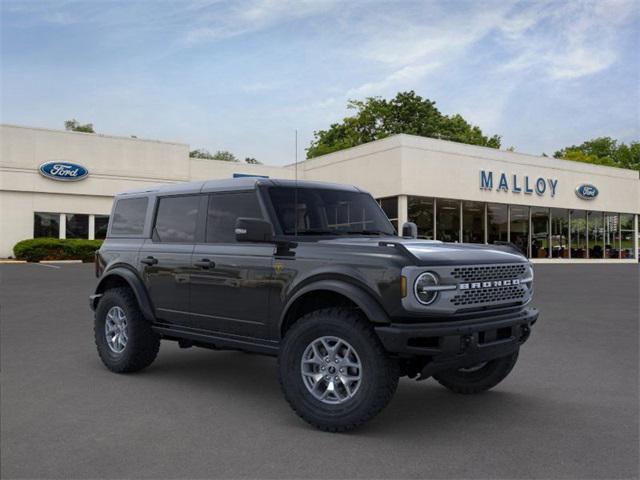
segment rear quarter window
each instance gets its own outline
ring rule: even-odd
[[[142,196],[141,198],[119,199],[116,203],[114,211],[110,234],[123,236],[132,235],[141,235],[143,232],[148,202],[148,198]]]

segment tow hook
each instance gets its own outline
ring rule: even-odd
[[[527,325],[526,325],[522,327],[521,332],[520,338],[519,340],[521,343],[526,341],[530,335],[530,327]]]

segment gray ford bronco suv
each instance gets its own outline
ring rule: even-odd
[[[480,393],[497,385],[510,373],[539,313],[529,305],[533,291],[533,268],[512,246],[445,243],[415,239],[415,225],[407,223],[400,237],[372,196],[356,187],[314,182],[302,182],[257,178],[243,178],[172,185],[126,193],[116,196],[105,242],[95,256],[98,285],[89,302],[95,313],[95,341],[100,358],[109,369],[118,373],[138,371],[150,365],[158,354],[161,340],[175,341],[184,348],[195,346],[216,349],[233,349],[278,356],[278,376],[285,397],[295,412],[314,427],[330,431],[345,431],[361,425],[379,413],[391,399],[402,375],[421,380],[431,377],[450,390],[464,394]]]

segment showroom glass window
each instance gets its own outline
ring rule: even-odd
[[[531,207],[531,228],[532,232],[531,237],[531,258],[547,258],[550,256],[549,233],[549,209],[540,207]]]
[[[249,192],[211,194],[209,198],[207,218],[206,237],[207,243],[236,243],[235,226],[237,218],[241,217],[250,218],[263,218],[255,191]]]
[[[87,239],[89,231],[89,216],[85,214],[66,214],[66,238],[71,239],[75,238],[80,239]]]
[[[436,239],[446,242],[460,242],[460,201],[444,199],[436,199]]]
[[[195,241],[195,236],[199,203],[200,199],[200,195],[189,195],[185,196],[165,197],[159,199],[153,235],[154,241],[166,243],[191,243]]]
[[[616,259],[620,258],[620,247],[619,216],[615,213],[604,213],[604,227],[603,231],[604,239],[604,249],[605,258],[610,259]]]
[[[508,205],[500,204],[487,204],[487,242],[491,244],[497,241],[508,241]]]
[[[551,254],[552,258],[569,258],[569,210],[563,209],[555,209],[551,209]]]
[[[141,235],[143,231],[148,202],[147,196],[139,198],[131,198],[119,199],[116,204],[114,212],[114,216],[110,234],[123,236],[130,235]]]
[[[433,198],[413,196],[408,196],[408,221],[415,223],[417,225],[418,233],[419,238],[434,240],[434,209]]]
[[[600,259],[604,258],[604,233],[603,212],[590,211],[588,214],[588,242],[589,258],[596,259]]]
[[[571,258],[587,258],[587,218],[586,211],[580,210],[573,210],[571,213]]]
[[[94,215],[94,239],[105,239],[107,231],[109,216],[105,215]]]
[[[398,197],[379,198],[378,202],[382,209],[385,213],[393,225],[396,230],[398,230]]]
[[[620,214],[621,246],[621,257],[627,259],[636,258],[636,252],[634,252],[634,214]]]
[[[59,238],[59,224],[60,214],[56,213],[34,212],[34,238],[45,237]]]
[[[462,218],[463,236],[462,241],[466,243],[484,243],[485,210],[485,204],[480,202],[463,201],[462,206]]]
[[[525,255],[529,256],[529,207],[512,205],[510,208],[511,223],[510,221],[510,242],[516,245],[519,250]]]

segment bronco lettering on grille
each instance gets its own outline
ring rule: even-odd
[[[520,285],[520,279],[508,279],[506,280],[499,280],[480,282],[464,283],[460,283],[457,287],[461,290],[468,290],[486,288],[490,288],[507,286]]]

